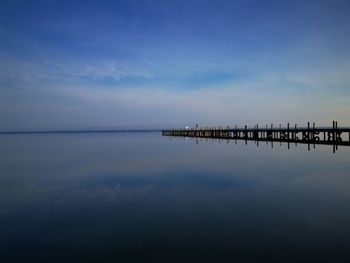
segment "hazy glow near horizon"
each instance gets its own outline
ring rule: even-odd
[[[303,0],[261,1],[257,0],[221,1],[194,0],[174,1],[159,0],[101,1],[15,1],[3,2],[0,11],[0,130],[29,129],[84,128],[159,128],[173,126],[208,125],[255,124],[315,121],[323,126],[333,119],[339,120],[341,125],[350,125],[350,2],[343,0]]]

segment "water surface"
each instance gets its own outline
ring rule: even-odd
[[[162,137],[156,133],[0,135],[0,256],[7,262],[69,261],[126,262],[258,262],[265,260],[279,262],[350,262],[350,147],[341,147],[334,155],[330,146],[316,146],[315,150],[307,151],[307,146],[299,145],[288,150],[286,145],[271,145],[239,142],[209,142]]]

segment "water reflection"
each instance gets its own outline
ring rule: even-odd
[[[174,138],[177,139],[194,140],[198,145],[199,141],[214,142],[214,141],[221,142],[225,142],[228,144],[232,139],[236,145],[238,141],[244,141],[246,145],[250,142],[253,142],[257,146],[262,143],[269,145],[273,148],[277,144],[281,145],[286,144],[289,150],[291,145],[297,146],[299,144],[306,144],[309,152],[311,148],[315,149],[317,145],[327,145],[332,146],[334,154],[337,151],[339,146],[345,147],[346,146],[350,146],[350,130],[348,139],[345,139],[341,131],[337,133],[328,131],[329,136],[326,138],[326,132],[324,132],[324,139],[322,140],[318,137],[319,131],[313,133],[306,131],[303,132],[304,134],[302,139],[297,137],[298,132],[292,132],[282,131],[276,132],[276,138],[272,137],[273,132],[268,133],[265,131],[261,132],[263,135],[256,131],[247,132],[243,131],[241,135],[239,132],[220,130],[218,135],[212,135],[213,131],[208,131],[208,135],[205,131],[193,130],[187,130],[173,131],[162,131],[162,136],[168,137],[170,140]]]
[[[88,134],[32,135],[28,136],[8,135],[0,137],[0,238],[2,254],[15,259],[57,260],[70,259],[129,261],[186,261],[260,261],[267,258],[271,261],[294,261],[303,259],[346,260],[350,246],[350,179],[349,175],[350,161],[349,149],[341,146],[336,155],[332,154],[327,146],[318,146],[316,151],[307,152],[307,147],[297,147],[290,150],[285,147],[273,147],[263,144],[258,147],[252,143],[196,143],[188,140],[166,140],[157,133],[149,134]]]

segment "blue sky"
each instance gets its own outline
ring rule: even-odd
[[[102,128],[158,128],[188,125],[219,125],[281,123],[289,122],[302,124],[309,120],[324,125],[335,119],[344,125],[350,125],[350,2],[337,0],[317,1],[249,1],[205,1],[128,0],[124,1],[2,1],[0,12],[0,130],[29,129]]]

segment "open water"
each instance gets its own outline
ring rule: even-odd
[[[254,142],[211,142],[162,137],[159,132],[132,133],[52,134],[0,135],[0,262],[216,262],[350,262],[350,147],[340,147],[334,155],[330,146],[317,146],[309,152],[306,145],[292,146],[289,151],[286,144],[267,145],[262,142],[258,148]]]

